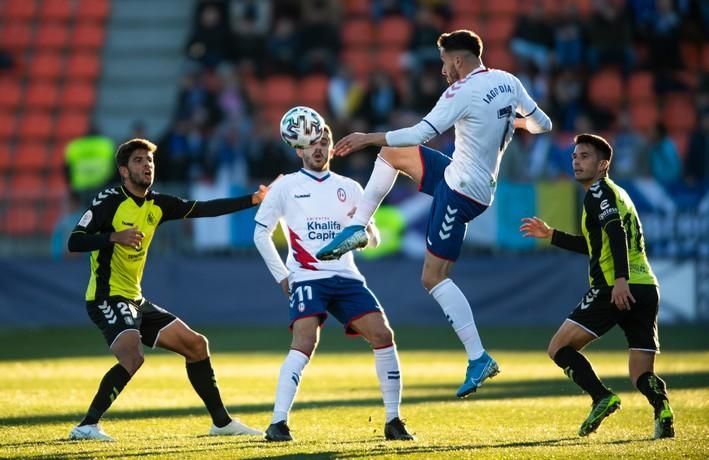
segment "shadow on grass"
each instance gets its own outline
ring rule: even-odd
[[[0,329],[0,361],[95,356],[108,356],[108,349],[99,331],[92,327],[77,328],[25,329]],[[270,327],[234,328],[212,327],[197,329],[209,338],[212,352],[219,353],[279,352],[285,355],[292,337],[286,328]],[[495,327],[481,327],[480,332],[487,349],[509,351],[535,351],[544,352],[556,328],[514,326],[505,328]],[[396,340],[400,351],[429,351],[452,350],[463,353],[463,348],[452,330],[444,327],[423,328],[419,327],[396,328]],[[663,351],[690,351],[709,350],[709,337],[702,326],[674,326],[660,328]],[[370,349],[362,339],[344,337],[341,329],[333,325],[323,328],[321,344],[317,353],[328,354],[354,351],[362,353]],[[593,350],[626,351],[627,345],[621,332],[616,328],[592,345]]]
[[[580,395],[580,389],[565,379],[552,379],[520,381],[507,381],[501,380],[489,382],[477,393],[470,397],[464,404],[473,404],[477,400],[506,400],[518,398],[569,396]],[[209,424],[206,410],[200,406],[135,410],[109,410],[106,416],[110,419],[136,419],[174,417],[201,415],[205,416],[205,431]],[[427,384],[411,384],[404,387],[403,400],[404,408],[408,405],[455,401],[453,394],[456,388]],[[42,414],[0,417],[0,426],[30,425],[48,423],[65,423],[70,424],[78,422],[84,414],[76,413],[65,414]],[[314,400],[295,403],[294,410],[329,408],[342,408],[381,405],[381,398],[372,398],[337,400]],[[702,388],[709,387],[709,372],[677,373],[664,375],[670,390]],[[230,410],[234,415],[241,415],[271,411],[273,406],[269,403],[231,405]],[[603,379],[604,383],[618,392],[628,392],[635,391],[626,378],[616,376]],[[414,396],[407,396],[406,389],[432,390],[430,394]],[[12,444],[6,444],[0,441],[1,447],[12,447]],[[441,395],[441,389],[448,391]]]

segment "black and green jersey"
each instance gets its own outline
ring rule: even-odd
[[[641,284],[658,285],[646,255],[642,227],[633,203],[626,191],[605,176],[591,186],[584,197],[582,216],[582,235],[569,235],[554,229],[552,244],[566,249],[589,254],[589,278],[592,287],[613,286],[617,278],[625,277],[630,284]]]
[[[123,187],[108,188],[96,196],[90,207],[83,215],[73,231],[69,241],[69,250],[74,251],[91,251],[90,262],[91,274],[86,293],[86,300],[119,296],[137,300],[142,297],[141,281],[149,247],[158,226],[166,221],[184,218],[216,216],[251,207],[251,196],[205,201],[193,201],[151,191],[143,198],[132,195]],[[136,248],[110,242],[110,234],[135,227],[144,234],[141,246]]]

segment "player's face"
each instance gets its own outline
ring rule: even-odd
[[[125,181],[129,181],[134,185],[140,188],[145,189],[149,188],[153,183],[154,179],[154,161],[153,153],[151,153],[146,150],[137,150],[131,154],[125,173],[122,174]]]
[[[597,153],[592,145],[583,143],[576,145],[572,155],[572,163],[575,179],[579,182],[583,183],[592,182],[601,177],[607,168],[607,160],[602,159],[600,155]]]
[[[449,86],[450,85],[461,78],[460,73],[456,67],[456,61],[460,60],[461,58],[459,54],[454,52],[447,52],[441,48],[440,52],[440,56],[442,61],[442,69],[441,71],[447,82]]]
[[[329,164],[332,154],[332,140],[330,131],[326,130],[318,143],[305,149],[298,149],[297,152],[302,159],[305,168],[314,171],[324,171],[329,169]]]

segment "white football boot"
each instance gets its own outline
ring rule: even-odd
[[[243,424],[237,419],[233,419],[230,423],[223,427],[212,426],[209,432],[209,435],[218,436],[227,436],[250,435],[254,435],[263,436],[263,432],[259,430],[249,427]]]
[[[69,440],[94,440],[108,442],[112,442],[115,440],[113,438],[105,433],[98,424],[89,425],[75,426],[71,431],[69,435]]]

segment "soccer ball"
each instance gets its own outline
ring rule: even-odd
[[[291,147],[301,149],[306,148],[318,142],[321,138],[324,132],[325,122],[319,113],[313,109],[305,106],[296,106],[287,111],[282,118],[280,122],[280,134],[283,141]]]

